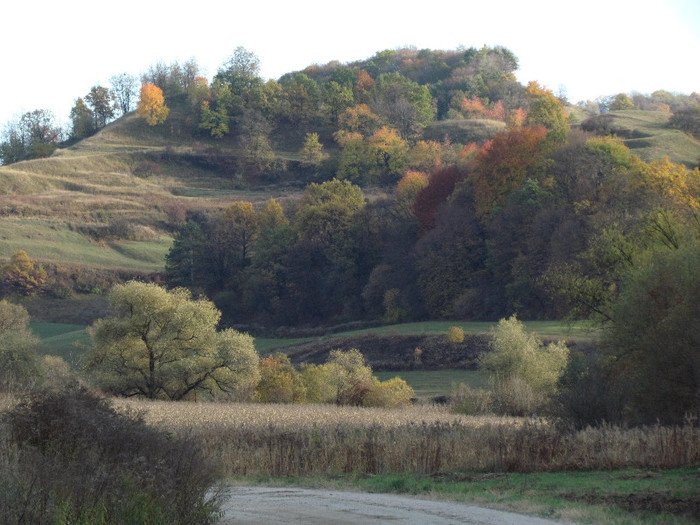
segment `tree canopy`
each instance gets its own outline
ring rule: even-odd
[[[117,395],[146,397],[152,399],[192,399],[199,395],[205,398],[245,399],[251,395],[258,378],[258,358],[250,336],[229,329],[218,332],[216,328],[221,314],[209,300],[193,299],[190,292],[182,288],[169,291],[155,284],[130,283],[115,286],[110,292],[110,316],[95,323],[89,330],[93,345],[87,356],[86,367],[100,387]]]

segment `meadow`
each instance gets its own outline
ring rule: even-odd
[[[625,110],[608,113],[613,119],[611,125],[617,134],[630,149],[633,154],[637,155],[646,162],[667,157],[674,163],[684,164],[691,169],[697,165],[700,148],[700,141],[688,134],[668,127],[668,123],[671,113],[662,111]]]

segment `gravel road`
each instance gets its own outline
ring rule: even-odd
[[[487,509],[460,503],[420,499],[398,495],[362,493],[312,489],[260,487],[230,487],[227,491],[222,510],[226,513],[220,524],[226,525],[241,524],[263,524],[267,525],[298,524],[351,525],[397,523],[413,525],[481,524],[496,525],[541,525],[559,523],[555,521],[507,512]]]

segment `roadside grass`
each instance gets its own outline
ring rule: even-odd
[[[626,110],[609,112],[613,119],[612,127],[617,130],[623,131],[625,136],[621,137],[624,143],[630,148],[632,152],[646,162],[661,159],[667,155],[672,162],[684,164],[690,167],[696,166],[700,155],[700,141],[681,131],[668,127],[668,121],[671,116],[670,112],[654,111]]]
[[[628,469],[601,471],[514,473],[474,473],[458,472],[425,476],[407,473],[360,476],[281,478],[262,477],[229,479],[230,484],[254,484],[402,494],[461,502],[571,522],[627,525],[640,524],[696,524],[700,518],[700,469],[693,467],[666,470]]]

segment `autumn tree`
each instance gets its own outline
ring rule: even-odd
[[[381,121],[379,116],[373,113],[367,104],[360,104],[347,109],[339,116],[338,121],[339,129],[348,132],[359,133],[365,137],[370,136],[381,127]]]
[[[387,127],[382,127],[367,139],[367,153],[372,156],[374,163],[373,175],[368,182],[372,183],[377,182],[381,184],[396,182],[401,173],[405,170],[407,160],[408,148],[407,142],[401,137],[397,131]]]
[[[635,106],[633,101],[626,93],[620,93],[615,96],[613,100],[610,104],[608,108],[611,111],[616,111],[634,109]]]
[[[93,345],[86,355],[86,368],[97,385],[106,391],[123,396],[141,396],[151,399],[194,399],[198,396],[210,399],[250,399],[259,378],[257,354],[250,336],[232,330],[216,331],[221,313],[206,299],[194,300],[186,289],[167,290],[155,284],[130,282],[115,286],[109,293],[110,315],[94,323],[89,331]]]
[[[428,181],[428,185],[419,191],[414,201],[414,212],[420,223],[420,227],[422,231],[426,231],[433,227],[435,223],[435,215],[438,208],[441,204],[445,202],[454,189],[458,181],[463,180],[466,176],[465,172],[455,167],[439,169],[431,174]]]
[[[141,86],[140,99],[138,103],[138,113],[140,117],[145,119],[150,126],[154,126],[158,124],[162,124],[166,120],[170,110],[166,105],[162,89],[152,84],[145,84]]]
[[[6,293],[12,293],[22,295],[32,295],[41,291],[45,287],[47,274],[43,267],[35,263],[24,250],[19,250],[13,254],[8,263],[3,266],[1,271],[3,288],[5,288]]]
[[[549,130],[548,135],[554,142],[561,143],[565,141],[569,127],[568,118],[563,109],[560,101],[554,96],[550,90],[540,87],[538,82],[530,82],[526,90],[526,96],[529,102],[529,109],[525,120],[525,124],[543,126]]]
[[[416,198],[420,191],[428,185],[429,181],[428,177],[424,172],[411,171],[407,171],[398,182],[394,190],[394,207],[399,215],[406,218],[411,218],[415,217],[414,208],[414,203]]]
[[[521,186],[527,177],[542,159],[543,151],[543,142],[547,136],[548,130],[542,126],[531,125],[524,128],[512,128],[506,132],[500,133],[482,147],[476,156],[473,175],[477,212],[482,217],[486,217],[492,213],[495,207],[503,204],[508,195]]]

